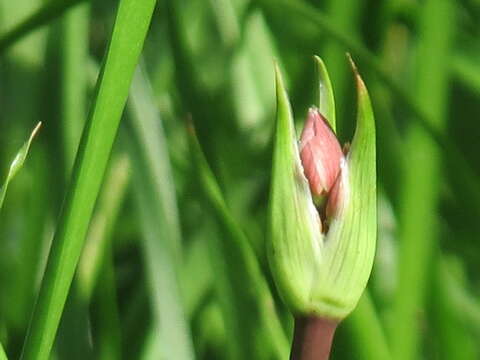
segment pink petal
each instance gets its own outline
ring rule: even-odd
[[[310,108],[305,126],[302,132],[300,143],[300,155],[305,175],[308,181],[313,195],[318,196],[329,192],[337,179],[340,169],[340,161],[343,155],[340,145],[333,131],[323,117],[316,108]]]

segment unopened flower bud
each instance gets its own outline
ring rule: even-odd
[[[350,149],[344,154],[335,134],[335,119],[333,94],[327,72],[321,60],[317,58],[320,69],[320,109],[311,108],[299,142],[297,141],[290,104],[278,68],[276,74],[277,96],[277,117],[272,174],[268,252],[269,262],[278,291],[295,316],[318,316],[330,319],[341,320],[354,309],[368,281],[374,257],[376,236],[376,184],[375,161],[375,131],[373,115],[367,91],[354,66],[358,97],[358,111],[355,135]],[[323,202],[315,202],[313,198],[322,197]]]
[[[317,108],[313,107],[309,109],[307,120],[300,139],[300,155],[305,174],[310,186],[311,191],[314,196],[319,196],[329,192],[337,179],[340,169],[340,161],[344,157],[339,143],[333,131]]]

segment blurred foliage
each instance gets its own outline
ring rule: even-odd
[[[345,0],[159,0],[143,51],[142,76],[135,81],[87,239],[87,243],[65,309],[52,358],[171,359],[194,357],[201,359],[286,358],[285,339],[291,339],[292,322],[273,285],[265,257],[266,209],[269,191],[275,106],[273,59],[282,67],[299,128],[317,94],[312,56],[318,54],[327,62],[335,92],[339,133],[349,141],[355,122],[354,84],[344,53],[351,52],[370,92],[377,125],[378,177],[378,244],[374,270],[367,293],[356,312],[341,325],[334,343],[332,359],[478,359],[480,355],[480,278],[477,271],[480,258],[480,164],[478,160],[480,97],[480,4],[479,0]],[[10,184],[0,216],[0,342],[10,359],[18,358],[38,290],[84,123],[90,107],[99,67],[108,44],[118,1],[26,0],[0,0],[0,179],[4,179],[11,161],[37,122],[43,123],[23,168]],[[187,123],[195,126],[198,144],[193,146]],[[186,318],[185,329],[176,320]]]

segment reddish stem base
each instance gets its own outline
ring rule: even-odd
[[[290,358],[290,360],[328,360],[332,344],[334,334],[338,324],[338,320],[314,317],[300,317],[295,319],[295,325],[294,336]]]

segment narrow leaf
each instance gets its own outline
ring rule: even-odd
[[[74,167],[73,174],[51,247],[46,268],[25,341],[21,359],[44,360],[49,358],[62,312],[81,251],[99,192],[128,94],[135,67],[136,67],[150,23],[155,4],[155,0],[120,0],[113,30],[103,63],[103,67],[96,87],[95,96],[87,123],[81,141]]]
[[[8,173],[4,182],[0,189],[0,209],[1,209],[4,201],[9,183],[21,168],[23,165],[27,156],[33,139],[41,126],[41,122],[39,122],[34,129],[31,134],[29,138],[20,149],[11,163],[9,168]]]

